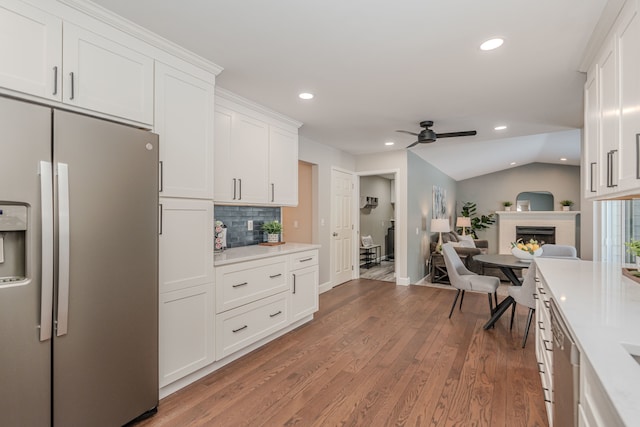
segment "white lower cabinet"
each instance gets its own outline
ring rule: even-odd
[[[550,293],[542,280],[536,277],[536,293],[534,297],[536,298],[536,356],[542,385],[545,404],[549,425],[553,426],[553,367],[552,363],[553,339],[552,335],[549,309],[550,299]]]
[[[580,390],[579,423],[580,426],[597,426],[616,427],[625,425],[620,418],[587,358],[582,355],[580,359]]]
[[[290,281],[291,303],[291,313],[292,321],[296,321],[314,313],[319,309],[319,293],[318,289],[319,283],[318,250],[313,250],[290,255],[291,265]]]
[[[215,358],[215,348],[214,343],[215,337],[213,299],[213,285],[212,283],[160,294],[159,325],[160,332],[159,343],[160,348],[159,359],[160,372],[159,385],[163,387],[213,362]]]
[[[217,339],[216,352],[217,359],[223,358],[283,328],[289,324],[287,293],[283,292],[251,303],[223,313],[216,316],[216,335]]]

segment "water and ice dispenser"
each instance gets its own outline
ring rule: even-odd
[[[26,275],[26,243],[27,221],[27,207],[23,205],[0,205],[0,287],[24,280]]]

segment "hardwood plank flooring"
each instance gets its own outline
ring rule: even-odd
[[[320,310],[313,321],[251,353],[162,400],[156,416],[138,423],[135,427],[174,426],[508,426],[548,426],[536,360],[533,329],[525,350],[520,347],[527,311],[523,306],[518,308],[513,331],[509,331],[510,309],[489,332],[481,329],[489,316],[486,295],[467,292],[461,312],[456,308],[451,319],[446,318],[454,296],[454,290],[417,286],[397,286],[389,282],[362,279],[346,283],[320,296]]]

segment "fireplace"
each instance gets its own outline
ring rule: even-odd
[[[531,233],[527,236],[521,236],[530,239],[532,234],[536,236],[537,240],[541,240],[547,243],[555,242],[555,244],[577,246],[578,242],[576,238],[576,216],[579,215],[579,211],[530,211],[526,212],[498,211],[498,254],[507,254],[511,253],[511,244],[517,240],[516,233],[516,228],[520,227],[532,229],[548,228],[552,229],[553,240],[550,239],[550,234],[543,234],[537,232]],[[545,231],[549,233],[549,229]]]
[[[522,239],[523,242],[526,242],[532,239],[537,241],[543,244],[555,244],[556,227],[552,226],[516,226],[516,240]]]

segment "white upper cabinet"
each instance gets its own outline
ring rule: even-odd
[[[214,200],[219,203],[259,205],[297,205],[298,128],[301,124],[223,90],[219,90],[216,98],[214,160]]]
[[[62,20],[52,15],[17,1],[7,0],[0,5],[0,70],[0,86],[6,88],[31,95],[58,101],[62,98],[61,78],[62,74]]]
[[[69,23],[65,23],[63,52],[64,92],[63,101],[84,108],[148,124],[153,123],[153,59],[126,47],[126,36],[121,40],[113,41]]]
[[[269,190],[269,202],[282,206],[286,205],[293,206],[297,205],[298,201],[298,134],[273,126],[271,126],[269,132],[269,175],[270,185]]]
[[[207,82],[162,63],[156,61],[155,76],[155,123],[154,130],[161,136],[160,153],[162,181],[160,196],[212,199],[214,192],[213,161],[214,125],[214,76]]]
[[[584,193],[587,198],[603,199],[636,195],[640,192],[639,135],[640,131],[640,81],[640,25],[637,0],[630,0],[626,2],[608,36],[602,46],[594,64],[589,69],[585,86],[585,126],[583,158],[583,166],[585,170]]]

